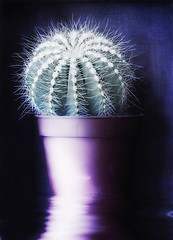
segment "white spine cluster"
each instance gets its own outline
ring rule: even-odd
[[[38,114],[45,115],[115,115],[128,94],[130,83],[133,78],[133,73],[124,57],[123,50],[119,41],[116,45],[110,38],[99,33],[94,29],[90,29],[86,24],[81,26],[74,25],[71,29],[63,27],[62,30],[54,30],[54,33],[43,38],[33,51],[29,59],[25,65],[25,79],[24,79],[29,101]]]

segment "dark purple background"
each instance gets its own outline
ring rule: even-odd
[[[17,110],[21,103],[14,94],[16,84],[14,74],[16,70],[10,66],[16,64],[14,54],[22,51],[23,36],[34,36],[35,32],[34,26],[43,27],[49,25],[52,20],[55,24],[58,21],[67,21],[72,18],[72,13],[75,20],[80,16],[83,21],[88,15],[94,17],[95,20],[104,23],[109,19],[109,27],[114,31],[118,30],[133,44],[135,44],[137,56],[132,62],[143,67],[137,72],[137,76],[141,78],[141,82],[137,89],[137,95],[141,102],[140,107],[143,107],[144,117],[142,135],[137,156],[134,160],[131,176],[131,189],[130,196],[132,200],[143,202],[151,202],[158,203],[166,199],[170,204],[173,200],[173,2],[169,1],[157,2],[141,2],[143,3],[128,1],[124,2],[108,1],[66,1],[62,2],[58,1],[11,1],[5,0],[1,2],[0,14],[1,18],[1,30],[0,47],[1,65],[0,94],[1,118],[2,122],[1,126],[0,179],[1,188],[0,193],[2,204],[6,210],[10,199],[13,199],[14,205],[26,207],[29,202],[31,203],[35,195],[49,191],[46,169],[43,150],[40,144],[42,140],[38,137],[36,118],[30,114],[19,120],[23,110]]]

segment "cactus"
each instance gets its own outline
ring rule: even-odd
[[[80,26],[63,27],[59,30],[55,29],[49,34],[45,36],[41,36],[39,41],[29,54],[24,66],[23,83],[26,99],[38,115],[59,115],[57,116],[69,115],[73,116],[78,115],[106,116],[118,114],[127,101],[127,97],[130,93],[131,83],[134,78],[134,74],[130,63],[126,56],[126,51],[124,51],[124,43],[120,41],[114,44],[114,39],[110,38],[108,34],[99,33],[97,28],[91,28],[85,24]]]

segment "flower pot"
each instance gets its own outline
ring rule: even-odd
[[[136,116],[102,117],[42,117],[38,116],[38,122],[40,135],[43,137],[43,141],[47,163],[49,179],[52,187],[53,193],[59,197],[74,199],[84,199],[84,201],[91,201],[97,198],[103,197],[123,198],[124,190],[128,181],[127,177],[128,167],[135,151],[135,144],[139,131],[142,118],[141,114]]]

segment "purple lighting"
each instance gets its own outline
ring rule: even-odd
[[[173,218],[173,211],[171,211],[167,213],[167,216]]]

